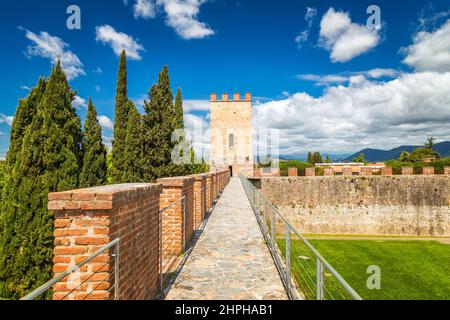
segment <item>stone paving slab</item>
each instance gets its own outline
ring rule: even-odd
[[[265,242],[249,202],[239,179],[233,177],[222,195],[208,222],[204,231],[190,255],[166,297],[167,300],[286,300],[287,296],[276,268]]]

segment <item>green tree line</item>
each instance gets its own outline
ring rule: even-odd
[[[196,164],[195,153],[190,149],[192,162],[177,166],[172,162],[171,153],[177,141],[172,141],[172,131],[184,128],[182,97],[179,89],[174,104],[168,68],[164,67],[159,75],[158,82],[151,87],[144,108],[146,113],[140,114],[134,104],[128,97],[126,55],[123,50],[120,60],[116,90],[114,138],[110,154],[102,141],[102,131],[93,101],[89,99],[87,114],[84,126],[72,103],[76,93],[70,87],[60,63],[54,66],[48,79],[41,78],[26,98],[19,101],[11,130],[9,152],[0,169],[5,173],[1,180],[0,227],[0,299],[18,299],[52,278],[53,240],[53,215],[47,208],[47,193],[103,185],[109,183],[154,182],[157,178],[203,172],[208,170],[206,163]]]

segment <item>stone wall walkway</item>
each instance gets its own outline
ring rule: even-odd
[[[269,251],[267,247],[249,202],[239,179],[233,177],[222,195],[207,224],[204,231],[171,288],[165,299],[170,300],[244,300],[283,300],[287,298],[284,288]]]

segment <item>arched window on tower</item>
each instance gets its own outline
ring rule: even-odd
[[[232,134],[230,134],[229,137],[229,147],[230,149],[234,148],[235,143],[234,139],[234,135]]]

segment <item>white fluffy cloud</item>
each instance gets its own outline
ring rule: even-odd
[[[142,60],[141,52],[145,52],[145,48],[136,40],[131,36],[121,32],[116,31],[112,26],[108,25],[104,25],[102,26],[96,26],[96,40],[105,44],[110,45],[116,55],[120,57],[122,50],[125,50],[128,58],[135,60]]]
[[[198,17],[201,5],[207,1],[205,0],[136,0],[133,8],[135,19],[140,17],[146,19],[156,17],[156,13],[160,8],[166,15],[166,24],[174,29],[179,36],[186,40],[193,39],[199,39],[216,34],[206,23],[199,21]]]
[[[354,82],[362,79],[363,78],[373,79],[388,78],[394,78],[400,75],[400,72],[394,69],[384,68],[376,68],[371,70],[359,72],[345,72],[337,74],[320,75],[314,74],[301,74],[297,75],[298,80],[310,81],[315,82],[315,85],[322,86],[326,86],[336,84],[342,84],[353,81]]]
[[[210,109],[210,101],[208,100],[184,100],[183,102],[183,106],[184,110],[188,112],[193,111],[209,111]]]
[[[75,96],[74,101],[73,99],[72,105],[73,107],[78,109],[79,108],[84,108],[86,109],[88,105],[86,100],[78,96]]]
[[[105,129],[110,130],[114,130],[114,123],[111,119],[106,116],[102,115],[99,115],[97,118],[99,122],[100,125]]]
[[[317,15],[317,9],[309,7],[307,7],[305,16],[304,18],[307,24],[307,29],[299,33],[295,39],[296,43],[300,49],[305,41],[306,42],[309,38],[310,31],[312,27],[314,20]]]
[[[209,160],[210,152],[210,133],[209,114],[203,116],[197,115],[190,113],[185,113],[184,118],[185,125],[185,129],[188,134],[188,138],[190,138],[193,143],[193,147],[197,156],[199,159],[204,158],[205,160]]]
[[[28,46],[25,53],[27,57],[38,56],[49,59],[52,64],[56,64],[59,59],[61,65],[67,76],[68,80],[72,80],[81,75],[85,75],[83,65],[77,55],[67,49],[69,45],[59,38],[51,35],[44,31],[37,34],[21,27],[18,28],[23,31],[24,29],[26,38],[30,40],[33,44]]]
[[[406,144],[422,144],[426,136],[435,136],[442,140],[450,140],[450,96],[447,91],[450,86],[450,73],[422,72],[424,73],[402,74],[397,79],[386,82],[371,82],[361,75],[352,78],[347,86],[341,85],[327,88],[321,97],[316,98],[304,93],[296,93],[283,100],[268,102],[255,107],[255,127],[280,129],[280,145],[282,154],[294,154],[315,149],[330,152],[353,152],[366,147],[386,149]]]
[[[154,2],[150,0],[136,0],[136,1],[133,8],[134,12],[134,16],[136,19],[141,18],[147,19],[152,18],[154,18],[156,15]]]
[[[13,116],[7,116],[2,113],[0,113],[0,123],[5,123],[9,126],[11,126],[13,122],[14,118]]]
[[[345,12],[335,11],[334,8],[330,8],[322,18],[320,25],[320,38],[319,43],[331,53],[330,58],[333,62],[346,62],[376,47],[380,41],[380,37],[377,30],[371,30],[365,25],[361,25],[356,23],[352,23],[349,13]]]
[[[406,57],[403,62],[418,71],[434,71],[443,72],[450,71],[450,18],[445,24],[433,32],[422,31],[416,34],[413,39],[413,44],[408,47],[402,49],[402,52],[406,54]]]

